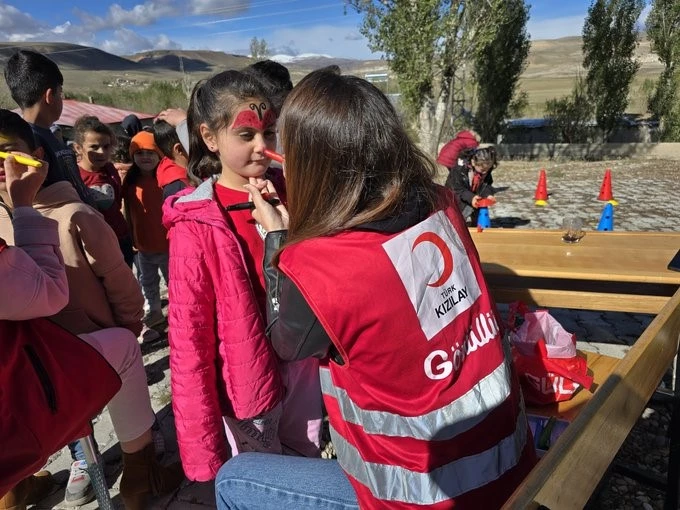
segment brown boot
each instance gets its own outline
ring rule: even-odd
[[[47,471],[41,471],[27,478],[18,483],[13,489],[0,499],[0,510],[26,510],[27,506],[34,504],[45,498],[50,492],[54,484],[51,474]]]
[[[166,467],[159,464],[156,458],[153,444],[149,444],[144,449],[131,454],[123,452],[123,471],[120,486],[120,494],[127,510],[146,510],[149,496],[157,496],[171,491],[177,488],[184,479],[184,473],[179,462]]]

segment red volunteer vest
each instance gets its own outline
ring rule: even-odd
[[[533,466],[535,456],[516,377],[511,368],[509,352],[504,347],[496,311],[483,278],[476,250],[458,211],[451,207],[396,235],[356,231],[301,242],[282,251],[280,267],[298,287],[344,359],[342,367],[326,359],[321,368],[322,388],[338,459],[356,491],[362,508],[461,508],[499,508]]]

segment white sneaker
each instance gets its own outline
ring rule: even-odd
[[[81,461],[74,461],[71,466],[70,476],[66,487],[64,505],[70,507],[81,506],[95,499],[96,496],[87,469],[87,462],[83,460]]]
[[[138,338],[138,343],[145,344],[153,342],[159,339],[161,335],[155,330],[151,328],[144,324],[141,334]]]

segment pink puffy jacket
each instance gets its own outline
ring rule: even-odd
[[[163,207],[163,222],[169,233],[170,250],[169,269],[169,331],[172,401],[181,459],[187,478],[201,482],[214,479],[218,470],[229,457],[222,417],[252,418],[270,410],[282,400],[283,392],[276,357],[265,334],[265,324],[258,307],[239,243],[230,229],[213,195],[214,179],[209,179],[194,190],[188,188],[166,200]]]

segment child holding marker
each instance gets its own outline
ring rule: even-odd
[[[445,185],[453,190],[458,200],[458,204],[464,218],[469,218],[469,225],[476,225],[479,213],[479,201],[485,198],[494,199],[494,193],[492,171],[498,165],[495,147],[487,147],[474,149],[464,157],[458,159],[457,165],[451,168]]]
[[[121,377],[123,387],[108,404],[112,421],[123,452],[123,472],[120,485],[122,499],[127,510],[142,510],[147,508],[147,497],[176,488],[184,477],[179,465],[165,468],[156,461],[152,429],[154,414],[150,403],[141,352],[135,338],[141,330],[142,296],[130,268],[125,265],[114,235],[100,214],[81,202],[71,184],[63,181],[40,187],[33,201],[33,213],[38,212],[58,226],[56,232],[68,283],[68,302],[64,308],[53,310],[52,320],[70,332],[78,335],[102,354]],[[44,153],[37,145],[29,125],[15,113],[0,108],[0,151],[32,154],[31,160],[20,158],[27,163]],[[73,444],[72,452],[75,456],[65,494],[65,506],[79,506],[91,500],[94,496],[82,451]],[[0,199],[5,205],[0,211],[0,236],[10,245],[16,240],[11,214],[26,215],[26,201],[17,202],[5,183],[4,172],[0,172]],[[25,508],[25,493],[13,492],[8,499],[0,499],[0,508]],[[77,370],[72,377],[78,378]]]
[[[170,251],[170,278],[169,333],[173,400],[180,453],[185,470],[190,479],[203,481],[213,479],[221,464],[231,456],[246,451],[258,451],[318,456],[321,424],[321,399],[317,361],[279,364],[266,335],[267,309],[277,308],[278,304],[267,301],[263,274],[264,230],[252,217],[249,195],[243,186],[252,179],[261,182],[267,174],[274,183],[272,197],[285,200],[281,170],[271,171],[264,149],[273,150],[276,145],[275,124],[276,116],[259,83],[253,78],[236,71],[226,71],[197,85],[192,95],[188,115],[190,138],[189,173],[194,176],[203,174],[206,168],[219,168],[222,173],[210,177],[194,190],[184,190],[164,203],[164,222],[169,231]]]

